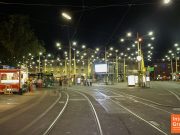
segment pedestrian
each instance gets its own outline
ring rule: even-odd
[[[85,87],[87,83],[87,79],[84,79],[84,85]]]
[[[90,79],[88,77],[87,82],[87,86],[91,85],[90,84]]]
[[[92,78],[89,79],[90,85],[91,87],[92,85]]]
[[[63,82],[64,90],[67,90],[68,80],[67,78],[64,78]]]
[[[60,77],[59,81],[60,91],[62,88],[62,79]]]

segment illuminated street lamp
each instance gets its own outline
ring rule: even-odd
[[[171,0],[163,0],[163,4],[167,5],[171,3],[173,1]]]
[[[118,62],[118,50],[117,49],[115,50],[116,54],[116,80],[118,84],[118,79],[119,81],[118,77],[119,73],[117,72],[119,72],[118,67],[119,69]]]
[[[47,59],[43,60],[45,61],[44,66],[45,67],[44,69],[45,73],[47,70],[46,65],[47,67]]]
[[[132,35],[131,31],[130,33],[129,31],[127,34],[127,37],[131,37]]]
[[[71,42],[69,40],[69,81],[68,82],[70,87],[70,83],[71,79],[70,81],[71,75],[71,48],[72,50],[71,46]],[[61,14],[63,18],[64,18],[69,21],[73,18],[68,14],[64,12],[61,13],[63,14]]]
[[[124,42],[124,39],[122,38],[119,40],[122,42]]]
[[[87,47],[84,45],[82,45],[82,49],[85,49]]]
[[[64,12],[63,11],[62,15],[65,19],[70,20],[72,19],[70,15]]]
[[[152,36],[154,34],[153,31],[151,31],[147,34],[150,36]]]
[[[61,47],[61,44],[58,42],[57,44],[56,42],[56,46],[59,50],[63,49]]]
[[[50,59],[51,55],[50,53],[48,54],[47,55],[48,58],[46,58],[45,56],[44,65],[44,72],[47,72],[47,65],[48,59],[49,57]]]
[[[176,43],[174,44],[176,57],[175,56],[176,66],[176,73],[178,73],[178,63],[179,57],[178,57],[180,52],[180,48],[178,43]]]
[[[77,42],[73,41],[75,42],[72,42],[72,44],[74,52],[74,60],[73,58],[74,64],[73,63],[74,67],[74,79],[77,77],[76,76],[76,52],[79,52],[75,50],[77,49],[75,47],[77,46]],[[75,80],[74,81],[74,85],[75,84]]]
[[[39,52],[39,74],[41,70],[40,67],[40,62],[41,64],[40,59],[40,58],[42,54],[42,52]]]

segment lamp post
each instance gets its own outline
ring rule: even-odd
[[[39,74],[41,71],[40,66],[41,62],[40,57],[41,59],[42,52],[39,52]]]
[[[126,80],[126,68],[127,64],[126,66],[126,60],[124,56],[123,68],[124,80],[125,82]]]
[[[118,70],[119,72],[118,67],[119,69],[118,62],[118,54],[117,56],[118,50],[117,49],[115,50],[116,54],[116,80],[118,84]]]
[[[44,71],[46,74],[47,70],[47,67],[46,69],[47,63],[47,59],[45,59],[44,62],[45,62],[44,65]]]
[[[109,54],[112,55],[114,54],[112,54],[113,52],[113,50],[115,51],[115,76],[116,81],[118,84],[118,50],[117,49],[115,50],[114,49],[113,47],[110,47],[110,51],[112,51],[112,52],[112,53]],[[129,32],[128,34],[130,34]]]
[[[176,62],[176,73],[178,73],[178,63],[180,51],[180,47],[178,43],[176,43],[174,44],[176,56],[175,60]]]
[[[74,55],[74,65],[73,63],[74,67],[74,75],[76,75],[76,48],[75,47],[77,46],[77,42],[74,41],[72,44],[73,45]],[[78,51],[77,50],[77,52],[78,52]]]
[[[141,44],[139,43],[143,40],[140,38],[139,39],[139,35],[137,32],[137,42],[138,54],[137,58],[138,64],[138,85],[141,86],[142,76],[141,77],[142,71],[142,64],[141,66],[142,59],[141,48]]]
[[[68,82],[70,87],[70,85],[71,71],[71,48],[72,50],[70,39],[69,42],[69,81]],[[60,15],[62,15],[62,17],[69,21],[73,18],[68,14],[64,12]],[[68,31],[68,33],[69,33],[69,32]]]
[[[108,82],[109,78],[108,80],[109,74],[108,75],[109,71],[109,68],[107,59],[107,55],[106,46],[105,49],[105,63],[107,64],[107,68],[106,77],[105,76],[106,80],[106,81],[108,85]]]
[[[140,37],[138,33],[137,33],[136,37],[132,37],[132,33],[130,32],[129,31],[126,35],[127,37],[126,39],[132,41],[131,37],[132,38],[134,39],[132,40],[136,40],[132,47],[134,48],[136,43],[137,46],[137,59],[136,57],[138,64],[138,83],[140,87],[141,85],[142,80],[143,82],[143,77],[145,74],[144,58],[142,51],[141,44],[143,40],[142,39],[143,38],[144,39],[148,39],[149,36],[151,40],[153,40],[156,38],[152,36],[154,35],[153,31],[149,31],[151,32],[148,32],[148,34],[141,36],[142,38],[141,38]],[[126,40],[123,38],[120,39],[120,40],[122,43]],[[148,58],[149,62],[150,61],[151,55],[148,55],[149,60]],[[131,48],[127,48],[127,51],[131,50],[129,49]],[[147,47],[151,47],[152,50],[154,48],[150,46],[149,46]],[[124,72],[125,70],[125,65],[124,67]],[[134,55],[135,54],[131,55],[134,56]]]
[[[67,75],[67,61],[68,57],[67,56],[67,52],[66,51],[64,52],[65,58],[65,62],[64,60],[65,64],[64,65],[65,75]]]

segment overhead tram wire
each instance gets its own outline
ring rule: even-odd
[[[133,0],[131,0],[128,5],[130,5],[123,15],[120,20],[120,21],[116,26],[109,38],[107,42],[106,41],[106,45],[107,45],[111,42],[114,35],[122,24],[124,20],[128,14],[132,6],[131,5],[133,3]]]
[[[36,3],[38,4],[34,3],[28,3],[12,2],[6,2],[0,1],[0,4],[7,5],[13,5],[28,6],[36,6],[51,7],[69,7],[80,8],[83,6],[81,5],[68,5],[54,4]],[[148,3],[135,3],[131,4],[127,3],[115,4],[103,5],[99,6],[95,5],[87,6],[89,5],[83,5],[84,8],[88,8],[83,11],[93,10],[101,8],[116,7],[131,6],[137,6],[152,5],[157,4],[157,2],[150,2]]]
[[[76,5],[78,6],[74,5],[65,5],[61,4],[63,5],[57,4],[51,4],[37,3],[38,4],[32,3],[21,3],[13,2],[15,3],[7,2],[0,1],[0,4],[9,5],[14,5],[27,6],[36,6],[49,7],[77,7],[78,8],[83,6]]]
[[[82,0],[82,11],[77,23],[76,28],[75,26],[75,30],[72,36],[71,40],[73,40],[77,32],[79,25],[84,14],[85,5],[84,4],[84,0]]]

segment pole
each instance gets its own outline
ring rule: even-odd
[[[124,70],[123,68],[124,74],[124,81],[126,81],[126,67],[125,63],[126,65],[125,58],[124,56],[124,65],[123,63],[124,67]]]
[[[176,57],[176,73],[178,73],[178,67],[177,60],[178,62],[178,57]]]
[[[118,57],[116,52],[116,80],[118,84]]]
[[[105,79],[107,84],[108,84],[108,77],[109,67],[107,63],[107,57],[106,50],[106,46],[105,49],[105,62],[107,65],[107,70]]]
[[[75,55],[75,49],[74,51],[74,76],[76,73],[76,61],[75,58],[76,60]]]
[[[39,55],[39,74],[40,72],[40,53]]]
[[[76,78],[76,51],[74,49],[74,84],[75,86]]]
[[[142,60],[138,61],[138,85],[141,86],[141,61]],[[140,41],[139,40],[139,34],[137,32],[137,42],[138,52],[138,56],[141,56]]]
[[[173,79],[173,71],[174,73],[173,68],[173,62],[171,57],[171,75],[172,73],[171,77],[172,75],[172,81]]]
[[[91,74],[91,66],[89,58],[88,59],[88,74],[89,78]]]
[[[69,85],[70,87],[71,75],[71,44],[69,40]]]
[[[65,75],[67,75],[67,62],[65,57]]]
[[[46,59],[45,61],[45,65],[44,63],[45,68],[45,72],[46,74],[46,69],[47,71],[46,66]]]

